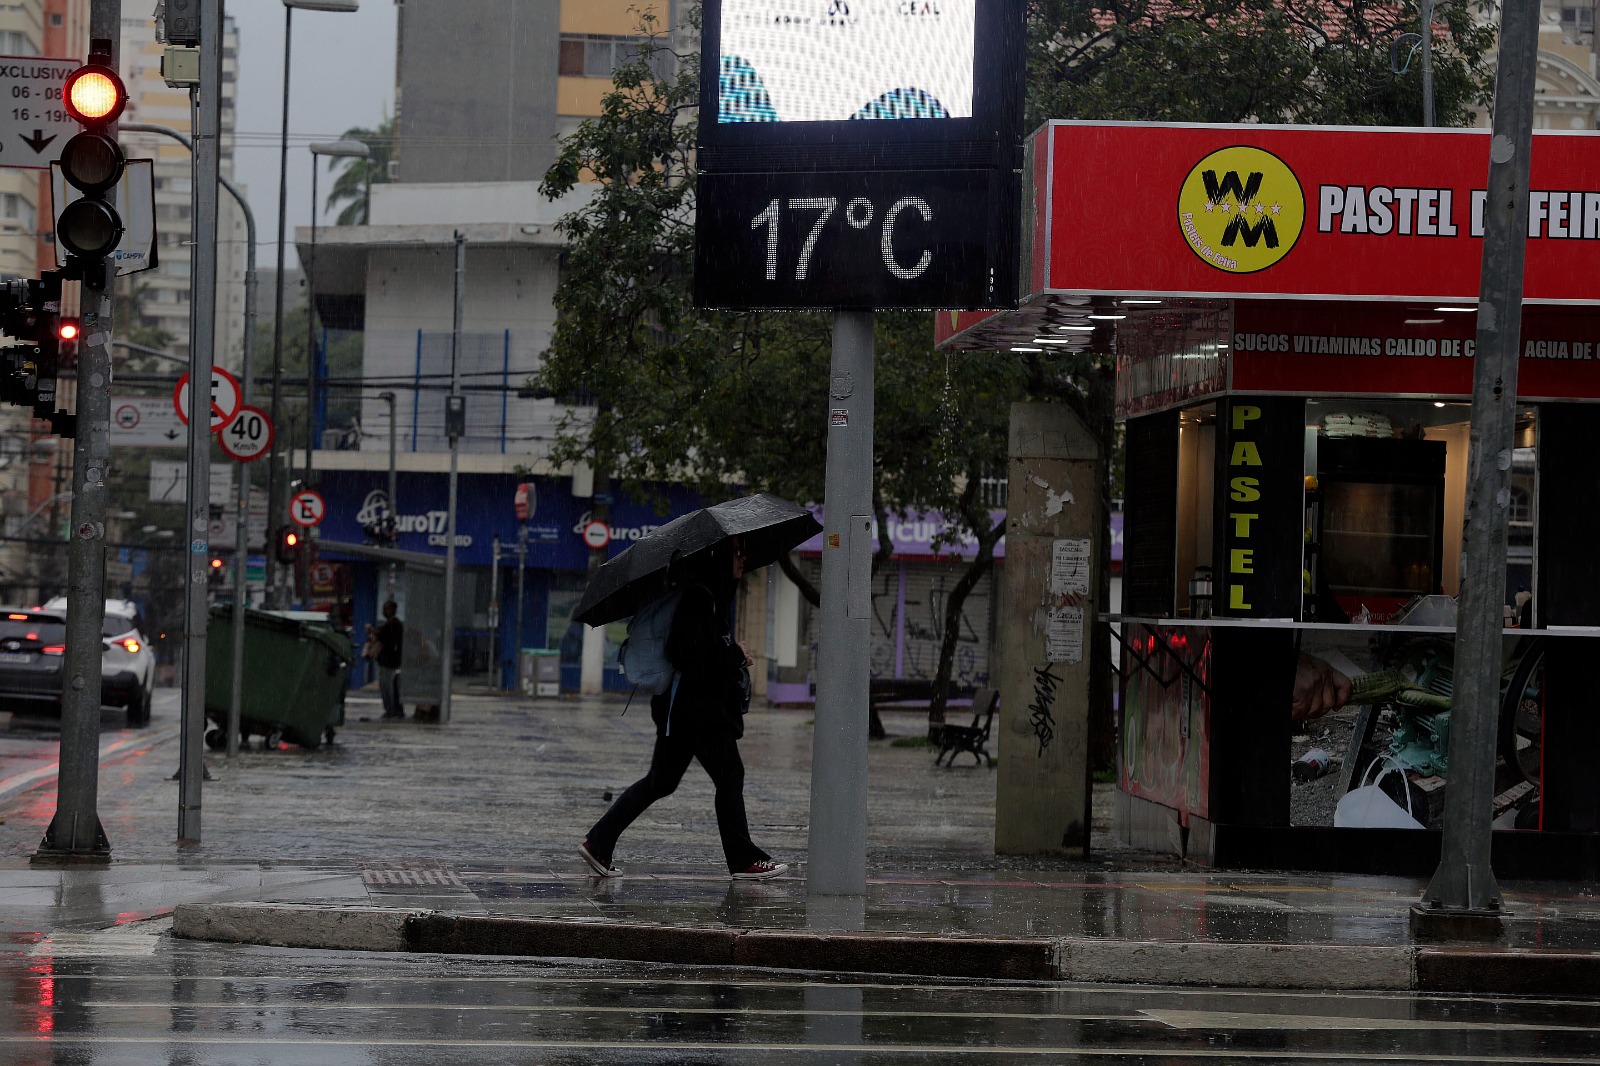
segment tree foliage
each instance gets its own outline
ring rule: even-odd
[[[367,224],[370,185],[389,181],[389,163],[392,158],[395,140],[394,119],[387,115],[375,129],[356,127],[345,130],[340,139],[359,141],[368,147],[368,157],[330,157],[327,162],[330,170],[336,172],[335,181],[325,200],[325,210],[331,210],[343,204],[334,224],[343,226]]]
[[[1421,61],[1405,43],[1391,51],[1403,34],[1420,31],[1418,4],[1348,0],[1203,0],[1183,4],[1166,0],[1029,0],[1028,110],[1031,119],[1068,118],[1098,120],[1393,125],[1422,125]],[[1439,0],[1434,7],[1433,75],[1437,126],[1467,125],[1475,107],[1488,103],[1486,58],[1494,44],[1493,27],[1481,17],[1488,5],[1477,0]]]

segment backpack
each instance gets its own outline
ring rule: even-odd
[[[653,694],[665,693],[673,686],[677,672],[666,656],[666,644],[671,625],[684,591],[681,587],[666,593],[641,609],[631,621],[627,638],[619,650],[619,661],[625,676],[635,687]]]

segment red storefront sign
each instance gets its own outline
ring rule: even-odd
[[[1042,293],[1236,297],[1262,296],[1333,300],[1475,300],[1479,285],[1482,219],[1490,134],[1481,130],[1053,123],[1034,134],[1030,175],[1049,184],[1035,190],[1024,298]],[[1527,301],[1548,303],[1593,301],[1600,269],[1600,137],[1593,133],[1540,131],[1534,137],[1525,290]]]
[[[1243,392],[1441,397],[1470,398],[1477,316],[1423,308],[1336,305],[1271,301],[1241,301],[1235,306],[1230,359],[1231,389]],[[1534,307],[1525,311],[1516,392],[1523,400],[1568,400],[1600,398],[1600,319],[1589,312],[1557,307]]]

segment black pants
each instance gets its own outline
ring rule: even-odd
[[[737,872],[771,857],[751,841],[743,796],[744,769],[734,737],[723,735],[705,735],[680,732],[670,736],[657,736],[648,774],[624,791],[586,836],[591,850],[596,856],[608,861],[622,832],[653,803],[673,793],[692,760],[698,760],[715,785],[715,810],[724,853],[730,872]]]

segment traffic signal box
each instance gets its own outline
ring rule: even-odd
[[[56,409],[56,381],[60,372],[76,365],[78,342],[82,327],[80,315],[81,283],[66,276],[68,271],[45,271],[40,279],[0,278],[0,329],[16,342],[0,349],[0,402],[31,408],[35,417],[49,421],[54,432],[65,437],[76,436],[76,415]]]
[[[127,164],[122,150],[109,128],[126,107],[126,88],[109,64],[109,52],[91,51],[90,62],[69,75],[64,90],[64,107],[85,128],[64,145],[59,162],[64,180],[82,195],[60,207],[55,224],[56,239],[73,257],[98,264],[118,246],[124,234],[123,221],[111,200]],[[103,277],[103,268],[95,272]]]
[[[275,553],[278,563],[286,565],[293,565],[297,560],[299,550],[303,535],[292,526],[279,526],[275,533]]]
[[[103,293],[111,281],[106,259],[122,241],[125,227],[113,199],[125,169],[126,159],[110,128],[126,106],[127,91],[111,65],[109,42],[95,41],[87,63],[68,76],[63,93],[64,108],[85,128],[64,145],[59,162],[65,182],[81,194],[58,209],[55,221],[55,240],[69,252],[64,268],[44,271],[38,279],[0,278],[0,330],[14,342],[0,349],[0,401],[29,408],[63,437],[76,435],[76,415],[56,408],[58,374],[75,367],[83,326],[82,289]]]

